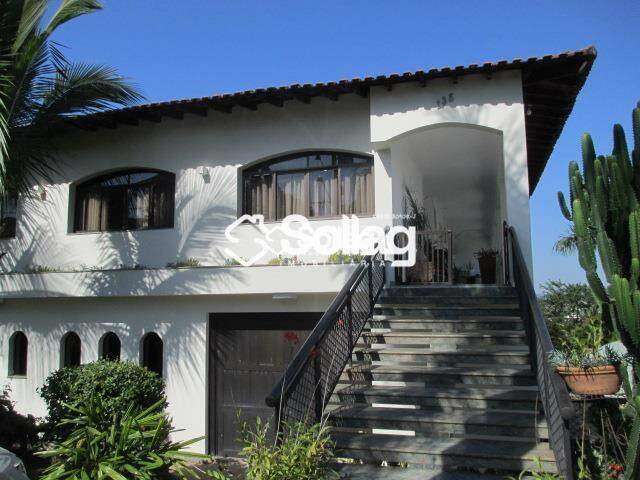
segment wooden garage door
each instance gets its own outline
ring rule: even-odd
[[[266,407],[265,398],[282,375],[287,365],[322,314],[315,313],[241,314],[211,314],[210,363],[210,404],[209,447],[210,453],[228,456],[237,454],[239,447],[238,418],[253,426],[257,415],[268,421],[273,415],[273,409]],[[284,338],[287,332],[294,332],[300,340],[297,344]]]

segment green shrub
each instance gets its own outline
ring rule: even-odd
[[[600,316],[598,306],[589,287],[585,284],[575,283],[566,283],[559,280],[552,280],[541,285],[542,294],[539,299],[541,309],[545,317],[554,344],[557,348],[563,343],[570,340],[574,333],[574,328],[580,328],[591,321],[597,321]],[[605,342],[613,339],[612,327],[602,324]]]
[[[345,264],[352,263],[359,263],[363,261],[364,256],[360,254],[345,254],[342,250],[338,250],[330,255],[327,260],[327,263]]]
[[[62,419],[70,417],[70,410],[68,406],[78,403],[82,404],[94,396],[98,398],[108,417],[118,414],[122,415],[129,405],[133,403],[141,408],[146,408],[157,403],[162,408],[165,407],[164,382],[158,375],[130,362],[116,362],[100,360],[78,367],[66,367],[52,373],[38,391],[48,406],[47,421],[49,425],[48,437],[58,439],[63,438],[68,432],[68,427],[58,427]],[[103,427],[111,425],[109,420]]]
[[[44,472],[43,480],[107,479],[116,480],[138,479],[145,480],[169,478],[170,469],[182,478],[193,478],[197,476],[195,469],[186,463],[193,458],[210,459],[205,455],[185,451],[186,447],[202,439],[200,438],[178,443],[174,443],[168,440],[172,427],[162,408],[166,403],[164,398],[145,409],[140,409],[136,403],[130,403],[123,412],[113,414],[99,395],[94,394],[81,399],[75,406],[66,405],[70,416],[59,423],[70,432],[67,438],[53,444],[50,449],[37,455],[46,458],[52,458],[53,462]]]
[[[284,433],[280,433],[280,442],[276,443],[270,434],[270,423],[265,423],[258,417],[254,428],[249,428],[246,423],[241,423],[241,440],[243,447],[241,454],[246,460],[248,465],[246,475],[249,480],[321,480],[339,477],[330,467],[330,463],[333,458],[332,445],[329,435],[329,428],[323,424],[315,424],[309,427],[303,423],[293,423],[285,426]]]
[[[185,259],[178,259],[174,262],[167,263],[167,268],[199,267],[201,262],[196,258],[192,257],[189,257]]]
[[[37,448],[40,443],[39,434],[40,430],[36,418],[30,415],[25,416],[15,411],[14,404],[9,398],[10,388],[6,387],[0,390],[0,447],[7,449],[24,458]]]

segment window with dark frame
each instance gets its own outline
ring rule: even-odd
[[[108,332],[102,337],[100,353],[100,357],[105,360],[114,361],[119,361],[121,354],[121,343],[119,338],[116,334],[112,332]]]
[[[263,214],[266,220],[281,220],[289,215],[300,214],[310,218],[336,217],[342,215],[365,215],[374,213],[373,159],[369,156],[334,152],[307,152],[278,158],[247,169],[243,171],[243,214]]]
[[[74,332],[69,332],[63,337],[62,348],[62,367],[75,367],[81,365],[81,341],[78,335]]]
[[[0,239],[5,238],[3,239],[15,237],[16,233],[17,213],[17,196],[10,195],[0,200]]]
[[[26,335],[21,331],[16,331],[11,337],[9,343],[9,376],[27,376],[28,345],[28,341]]]
[[[174,228],[175,182],[175,174],[168,172],[145,169],[137,169],[116,172],[98,177],[77,185],[75,192],[74,232],[88,232],[138,230],[166,228]]]
[[[141,348],[142,348],[141,357],[141,364],[150,371],[162,376],[163,374],[163,342],[159,336],[154,332],[150,332],[143,337]]]

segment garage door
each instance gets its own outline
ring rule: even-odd
[[[209,449],[212,454],[230,456],[238,453],[239,424],[244,421],[253,426],[258,415],[268,421],[273,415],[273,409],[266,407],[265,398],[282,375],[286,367],[319,318],[321,313],[212,314],[210,322],[210,376],[210,402]]]

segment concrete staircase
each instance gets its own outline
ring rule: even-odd
[[[353,363],[346,368],[332,398],[330,419],[338,457],[348,459],[339,465],[341,476],[355,480],[373,479],[497,480],[535,466],[537,458],[548,472],[556,472],[553,454],[549,447],[547,426],[539,406],[536,379],[531,370],[529,351],[515,290],[509,287],[483,286],[400,286],[385,288],[374,311],[374,315],[359,338],[353,354]]]

